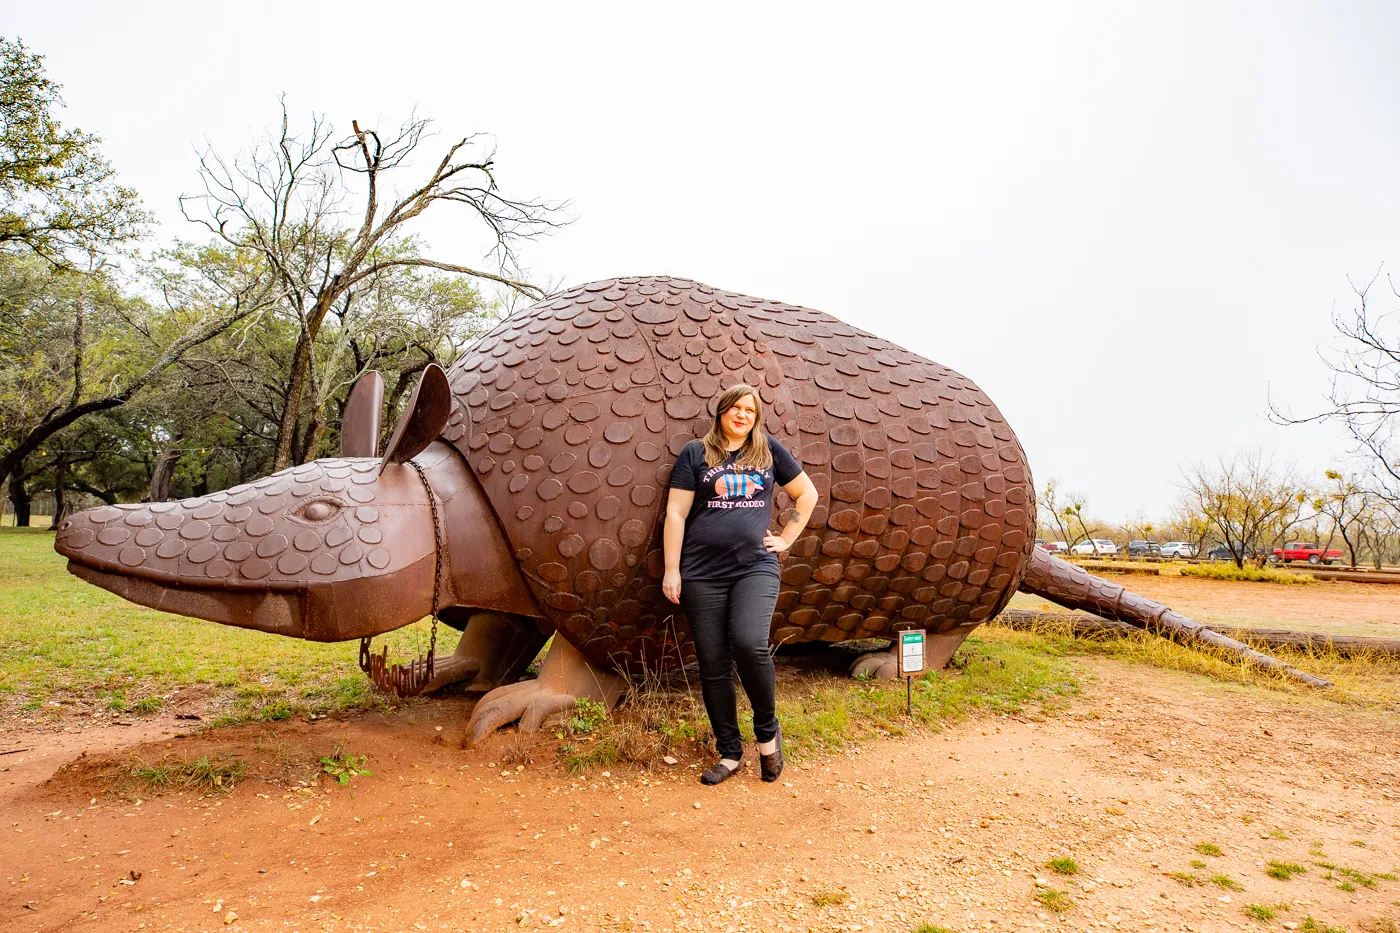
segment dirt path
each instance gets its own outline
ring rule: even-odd
[[[763,785],[753,769],[717,788],[701,788],[690,762],[661,773],[595,774],[574,781],[550,765],[506,766],[511,737],[468,753],[456,748],[468,706],[462,701],[432,702],[385,717],[226,730],[126,749],[145,760],[238,750],[262,776],[219,798],[171,794],[137,802],[103,792],[92,767],[78,767],[44,783],[45,772],[79,749],[72,733],[0,733],[0,750],[29,743],[34,757],[7,756],[0,841],[0,930],[500,930],[539,926],[587,930],[912,930],[925,921],[960,930],[1282,928],[1311,918],[1350,930],[1383,917],[1400,921],[1400,883],[1372,876],[1400,871],[1400,766],[1393,722],[1151,669],[1085,661],[1092,682],[1066,714],[1047,719],[988,717],[923,737],[882,740],[861,750],[792,766],[779,784]],[[298,783],[338,744],[369,755],[372,774],[342,788],[326,780]],[[1057,916],[1033,901],[1039,880],[1068,894],[1074,906]],[[1270,859],[1297,863],[1308,870],[1286,882],[1265,876]],[[1249,920],[1245,904],[1291,905],[1269,924]],[[1083,867],[1068,879],[1044,868],[1047,858],[1068,854]],[[1376,886],[1339,890],[1345,867]],[[1244,890],[1221,889],[1206,879],[1226,874]],[[1167,872],[1193,873],[1201,883],[1187,888]],[[111,748],[110,727],[86,735]],[[1219,857],[1193,851],[1203,841],[1220,846]]]
[[[1114,575],[1106,577],[1137,593],[1159,601],[1202,622],[1246,626],[1289,628],[1345,634],[1396,637],[1400,634],[1400,586],[1335,582],[1295,585],[1223,581],[1178,576]],[[1010,604],[1017,608],[1036,608],[1046,601],[1021,592]]]

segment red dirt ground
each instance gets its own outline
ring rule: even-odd
[[[1350,930],[1391,930],[1400,917],[1400,883],[1373,877],[1400,871],[1400,765],[1395,718],[1111,661],[1085,661],[1086,690],[1059,716],[982,717],[934,734],[880,740],[855,751],[791,765],[779,784],[762,784],[753,765],[717,789],[698,785],[696,764],[571,779],[553,764],[552,741],[522,770],[505,763],[517,740],[504,734],[477,751],[457,747],[471,704],[449,698],[354,720],[250,726],[173,738],[174,720],[74,732],[0,731],[0,750],[32,749],[0,758],[0,930],[477,931],[549,926],[569,930],[912,930],[925,921],[960,931],[1049,929],[1194,930],[1305,928],[1306,918]],[[216,754],[233,750],[254,764],[255,777],[219,798],[172,793],[136,801],[105,789],[101,763]],[[372,774],[343,787],[314,775],[315,759],[339,745],[370,756]],[[1045,886],[1068,892],[1074,906],[1057,916],[1032,898]],[[1264,874],[1269,860],[1299,863],[1307,871],[1286,882]],[[1245,904],[1290,905],[1268,924],[1246,918]],[[1068,853],[1083,867],[1075,877],[1055,876],[1044,863]],[[1376,886],[1340,889],[1347,868]],[[1201,856],[1192,847],[1205,841],[1220,846],[1221,856]],[[1209,876],[1228,876],[1244,890],[1217,887]],[[1169,873],[1193,873],[1200,883],[1187,887]]]

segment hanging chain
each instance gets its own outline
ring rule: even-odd
[[[426,658],[416,659],[408,664],[389,664],[387,644],[377,656],[371,650],[371,636],[362,637],[359,649],[359,666],[380,689],[400,697],[416,695],[430,682],[434,674],[443,554],[442,532],[436,497],[421,465],[413,459],[406,462],[418,474],[427,495],[433,525],[435,558],[433,592],[432,597],[430,646]]]

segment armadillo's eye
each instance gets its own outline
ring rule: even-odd
[[[315,522],[325,521],[333,516],[339,511],[339,507],[336,503],[324,500],[316,500],[306,504],[298,511],[297,515],[305,520]]]

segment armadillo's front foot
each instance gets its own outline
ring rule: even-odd
[[[855,679],[894,680],[898,675],[898,659],[896,646],[892,645],[887,649],[872,651],[861,655],[852,662],[849,669],[849,675]]]
[[[572,709],[579,698],[587,698],[603,704],[610,711],[626,688],[624,677],[595,668],[577,649],[561,637],[555,637],[537,679],[510,684],[493,689],[479,701],[468,724],[466,744],[474,745],[497,729],[519,719],[521,733],[535,732],[545,719],[556,712]]]

